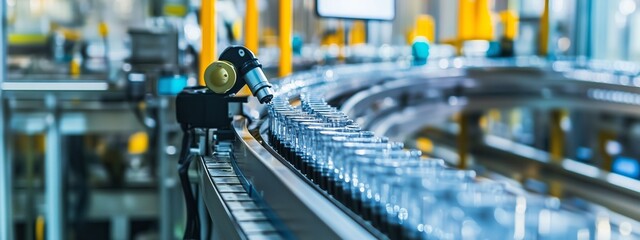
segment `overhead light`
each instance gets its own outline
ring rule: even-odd
[[[108,83],[104,82],[2,82],[2,90],[7,91],[103,91],[108,90]]]

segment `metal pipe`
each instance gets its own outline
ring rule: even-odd
[[[158,99],[159,102],[158,109],[154,109],[157,111],[156,126],[158,128],[156,138],[157,138],[156,147],[158,174],[159,179],[158,183],[160,199],[159,209],[160,239],[165,240],[172,239],[172,211],[170,211],[172,205],[171,196],[171,185],[164,180],[172,179],[173,177],[171,173],[170,163],[165,150],[167,146],[166,130],[166,113],[168,106],[168,100],[165,96]]]
[[[12,210],[12,185],[11,180],[12,176],[11,172],[12,164],[5,148],[5,137],[4,126],[7,122],[4,113],[4,99],[1,87],[0,88],[0,171],[0,208],[3,212],[0,216],[0,240],[4,240],[13,239],[13,226],[12,219],[13,215]],[[7,20],[6,0],[0,0],[0,87],[7,77],[7,24]]]
[[[61,156],[61,140],[59,128],[59,117],[57,106],[57,100],[55,96],[49,94],[45,100],[47,107],[50,112],[46,119],[48,127],[46,135],[45,168],[45,191],[46,213],[46,239],[64,239],[64,225],[62,197],[62,184],[63,186],[62,176],[63,162]]]

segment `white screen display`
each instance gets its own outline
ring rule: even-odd
[[[395,16],[395,0],[316,0],[316,4],[317,12],[320,17],[337,18],[361,19],[372,20],[393,20]]]

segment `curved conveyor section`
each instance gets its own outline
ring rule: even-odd
[[[477,177],[473,170],[459,170],[443,165],[441,161],[423,157],[419,150],[411,150],[417,133],[427,125],[445,122],[452,115],[495,108],[529,107],[545,109],[568,108],[599,109],[632,115],[639,114],[640,90],[624,79],[635,73],[624,70],[605,71],[607,66],[590,64],[583,68],[569,62],[548,63],[538,59],[495,60],[458,58],[440,60],[434,64],[416,68],[401,64],[370,64],[336,67],[326,67],[296,74],[278,81],[273,105],[262,106],[254,102],[248,104],[253,114],[260,113],[261,117],[247,125],[243,119],[236,120],[236,132],[242,140],[235,143],[236,152],[253,156],[236,160],[239,170],[294,235],[342,238],[437,239],[481,238],[553,239],[638,238],[640,213],[634,203],[640,196],[638,181],[601,171],[582,163],[567,159],[560,163],[554,163],[546,152],[488,135],[473,150],[482,153],[472,158],[490,170]],[[585,205],[527,192],[519,184],[485,179],[494,172],[508,176],[509,171],[520,170],[519,165],[536,166],[539,171],[564,183],[572,194],[592,202]],[[444,142],[456,135],[445,128],[441,135]],[[620,98],[601,97],[609,92],[623,94]],[[509,158],[508,164],[489,157]]]

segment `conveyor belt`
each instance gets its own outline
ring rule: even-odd
[[[268,218],[268,214],[265,210],[251,195],[243,185],[231,162],[231,156],[229,152],[219,151],[211,157],[201,158],[199,164],[199,172],[202,192],[204,202],[211,216],[216,216],[213,228],[214,233],[226,239],[284,239],[282,235]],[[218,217],[223,215],[227,217]]]
[[[521,102],[531,102],[528,98],[560,95],[588,99],[591,88],[609,88],[617,90],[629,90],[628,86],[621,86],[615,78],[583,79],[571,79],[564,76],[572,76],[566,66],[559,63],[553,66],[565,66],[559,71],[549,70],[545,62],[533,59],[514,61],[467,61],[463,68],[431,66],[415,69],[393,64],[375,64],[350,67],[322,68],[282,79],[277,86],[278,94],[287,96],[294,104],[300,93],[304,92],[322,95],[332,104],[344,105],[344,109],[358,122],[375,130],[380,125],[378,120],[384,120],[410,106],[433,102],[446,102],[439,108],[454,112],[460,109],[485,104],[463,95],[470,93],[474,96],[502,96],[506,99],[514,94],[520,94]],[[233,144],[233,156],[237,169],[247,181],[248,192],[257,192],[270,213],[290,236],[309,238],[342,238],[359,239],[378,238],[383,237],[365,221],[358,217],[316,186],[283,157],[276,153],[266,138],[268,118],[263,118],[248,127],[242,119],[235,122],[235,128],[238,139]],[[406,117],[396,125],[392,124],[382,132],[399,139],[416,132],[419,128],[397,128],[401,124],[410,125],[412,118]],[[637,230],[640,226],[637,222],[624,217],[606,218],[615,227],[622,229],[631,226],[630,238],[639,237]],[[264,113],[265,109],[254,103],[249,103],[249,109]],[[422,115],[410,111],[402,113],[428,122]],[[621,111],[634,112],[635,106],[621,106]],[[479,71],[467,69],[475,66],[490,70]],[[451,95],[462,102],[451,103]],[[498,100],[495,103],[519,104]],[[616,191],[614,187],[602,186],[608,190]],[[522,80],[520,76],[529,76],[530,80]],[[611,104],[616,102],[603,102],[598,104]],[[616,232],[613,236],[624,237]],[[624,213],[624,208],[615,210]],[[615,213],[607,216],[620,216]],[[519,92],[513,89],[523,89]]]

